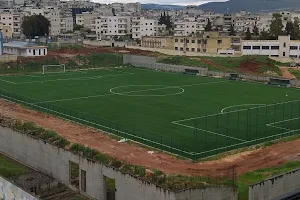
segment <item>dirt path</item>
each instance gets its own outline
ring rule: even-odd
[[[0,101],[0,113],[3,115],[33,122],[40,126],[56,131],[60,135],[66,138],[72,142],[77,142],[96,149],[100,151],[114,156],[118,159],[128,163],[145,166],[151,169],[159,169],[167,173],[178,173],[188,175],[214,176],[220,176],[224,175],[224,171],[233,165],[237,165],[237,173],[240,174],[252,170],[279,165],[289,160],[295,160],[300,159],[300,140],[284,143],[274,145],[270,147],[242,153],[224,158],[217,161],[211,161],[196,163],[186,160],[179,160],[167,154],[155,152],[154,154],[149,154],[147,149],[142,148],[132,144],[124,143],[119,143],[115,140],[110,138],[105,134],[101,134],[94,129],[82,126],[34,111],[26,109],[18,105],[1,100]]]
[[[289,68],[290,67],[279,67],[279,68],[282,73],[282,77],[284,78],[291,79],[295,79],[296,77],[292,74],[290,73]]]

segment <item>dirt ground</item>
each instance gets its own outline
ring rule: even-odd
[[[291,73],[290,73],[289,69],[291,68],[289,67],[279,67],[279,69],[280,69],[282,73],[282,77],[284,78],[291,79],[295,79],[296,77]],[[297,70],[296,67],[295,69]]]
[[[38,125],[48,129],[53,130],[70,141],[76,143],[80,143],[116,157],[118,159],[131,164],[142,165],[150,169],[159,169],[170,174],[172,173],[190,175],[209,176],[217,177],[219,176],[223,176],[226,170],[232,166],[236,165],[237,174],[241,174],[249,171],[273,166],[277,166],[289,160],[300,160],[300,140],[277,144],[270,147],[245,152],[234,155],[228,156],[222,159],[215,161],[208,161],[197,163],[187,160],[181,160],[167,154],[160,152],[154,152],[154,154],[149,154],[148,150],[132,143],[119,143],[115,140],[110,138],[107,134],[101,133],[94,129],[86,127],[31,110],[26,109],[16,104],[0,100],[0,112],[2,115],[36,123]]]

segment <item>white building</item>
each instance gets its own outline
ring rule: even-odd
[[[57,8],[53,7],[49,7],[51,6],[40,9],[28,9],[24,10],[26,16],[37,15],[41,14],[42,15],[46,17],[49,20],[50,24],[50,30],[49,32],[50,36],[56,36],[60,34],[60,22],[61,24],[60,17],[60,10]]]
[[[174,31],[174,36],[187,36],[199,33],[202,33],[205,29],[206,24],[206,20],[201,18],[200,19],[196,19],[188,18],[190,19],[186,19],[179,21],[175,22],[174,25],[175,26]]]
[[[100,40],[104,38],[112,38],[115,36],[123,36],[131,34],[131,18],[128,16],[100,16],[95,19],[94,24],[95,29],[91,31],[95,31],[97,36],[97,40]]]
[[[17,13],[1,13],[0,16],[0,21],[3,26],[10,26],[12,31],[13,36],[16,37],[20,37],[22,33],[21,32],[21,26],[23,18],[24,17],[23,14]]]
[[[19,55],[17,56],[29,57],[46,56],[47,54],[47,46],[39,46],[35,44],[26,42],[12,42],[8,43],[4,43],[3,46],[4,50],[4,54]]]
[[[132,38],[135,39],[140,39],[144,36],[154,36],[159,35],[160,28],[163,29],[164,27],[159,25],[158,22],[158,20],[154,19],[147,19],[143,17],[135,17],[137,18],[132,18]]]
[[[241,45],[242,55],[263,55],[273,57],[282,57],[299,58],[300,54],[300,41],[294,40],[290,40],[290,36],[280,36],[279,35],[278,40],[245,40],[241,42]]]

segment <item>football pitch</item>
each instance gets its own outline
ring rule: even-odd
[[[100,130],[139,142],[143,144],[196,160],[202,158],[231,150],[297,134],[300,127],[300,90],[293,88],[272,87],[265,84],[240,81],[230,81],[226,79],[195,76],[133,68],[114,68],[98,70],[70,72],[51,74],[37,74],[17,76],[0,76],[0,97],[51,114],[100,129]]]

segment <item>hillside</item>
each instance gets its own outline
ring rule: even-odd
[[[220,12],[224,13],[229,12],[229,13],[233,12],[237,12],[243,10],[251,12],[271,11],[280,10],[293,10],[300,9],[300,4],[299,0],[250,0],[252,1],[246,0],[230,0],[226,2],[213,2],[205,4],[199,6],[200,9],[213,11],[216,12]]]
[[[168,5],[152,4],[142,4],[142,9],[147,10],[181,10],[185,7],[184,6],[174,5]]]

